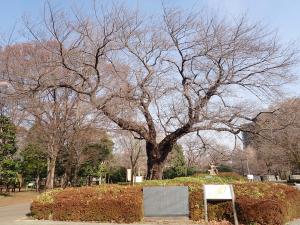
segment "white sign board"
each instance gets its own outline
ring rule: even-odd
[[[254,179],[254,175],[249,175],[251,174],[247,175],[247,179],[249,180],[253,180]]]
[[[131,181],[131,174],[132,176],[131,172],[132,170],[131,169],[127,169],[127,176],[126,177],[127,181]]]
[[[135,182],[138,183],[142,183],[143,181],[143,176],[136,176],[135,178]]]
[[[232,201],[233,212],[234,216],[234,224],[237,225],[239,224],[238,221],[235,205],[235,199],[234,195],[233,186],[231,185],[204,185],[204,203],[205,217],[205,221],[208,222],[208,201],[211,200],[219,200],[223,201],[230,200]]]
[[[232,190],[230,185],[204,185],[204,194],[205,199],[210,200],[232,200],[233,198]]]

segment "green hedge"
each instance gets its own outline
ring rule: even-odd
[[[213,183],[217,184],[228,183],[233,183],[236,197],[236,203],[239,222],[245,224],[280,225],[294,218],[300,217],[300,191],[292,187],[283,184],[265,183],[249,183],[237,176],[231,176],[228,174],[217,177],[210,178],[204,175],[196,177],[184,178],[178,178],[170,180],[156,181],[148,181],[139,186],[103,185],[96,187],[90,187],[61,189],[57,189],[43,194],[36,200],[32,203],[31,210],[34,217],[38,219],[68,220],[73,221],[95,221],[125,223],[137,222],[143,219],[142,187],[145,185],[188,185],[190,194],[189,196],[190,218],[195,221],[204,219],[203,208],[203,183]],[[208,209],[210,220],[227,220],[233,222],[233,216],[231,202],[221,202],[217,203],[210,203]]]

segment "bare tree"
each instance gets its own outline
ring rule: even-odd
[[[265,170],[262,172],[270,174],[274,173],[287,176],[283,173],[289,173],[300,169],[300,151],[298,137],[300,129],[299,118],[299,111],[300,103],[299,99],[289,99],[284,102],[271,107],[277,108],[276,113],[261,115],[257,118],[256,124],[248,125],[252,127],[252,132],[246,133],[244,136],[246,137],[245,142],[245,151],[253,150],[258,161],[263,162]],[[257,130],[261,131],[259,133],[253,132]]]
[[[188,138],[184,139],[183,146],[184,151],[185,149],[185,155],[187,162],[187,166],[188,168],[193,167],[198,167],[199,165],[199,160],[202,158],[206,151],[205,147],[204,147],[199,139],[192,138],[190,135]]]
[[[44,26],[31,26],[29,22],[25,25],[36,43],[43,46],[43,51],[49,51],[51,56],[43,66],[64,71],[50,81],[48,77],[54,74],[35,74],[38,85],[34,90],[44,88],[63,87],[68,88],[77,93],[121,128],[132,132],[136,138],[144,139],[146,143],[147,162],[148,170],[147,179],[161,179],[165,160],[178,139],[189,133],[198,131],[200,135],[206,131],[227,132],[237,135],[242,129],[241,124],[255,119],[255,111],[246,103],[255,97],[260,100],[267,99],[277,93],[283,83],[289,80],[291,67],[296,63],[294,47],[281,45],[274,34],[259,24],[251,24],[244,18],[234,22],[219,19],[214,16],[208,16],[195,12],[186,12],[180,9],[163,9],[163,16],[150,19],[116,5],[104,12],[95,7],[94,17],[76,14],[74,20],[67,18],[64,14],[49,7],[45,17]],[[55,44],[50,48],[42,43],[49,39]],[[128,113],[135,116],[128,118]]]
[[[134,176],[136,176],[139,171],[139,170],[142,165],[142,161],[144,154],[143,154],[145,146],[142,140],[138,140],[133,137],[131,133],[125,132],[121,132],[121,136],[118,139],[122,154],[122,157],[125,157],[126,162],[128,159],[131,172],[131,182],[133,185],[134,181]]]
[[[73,137],[76,129],[84,128],[97,120],[99,113],[94,113],[90,106],[83,103],[79,98],[79,94],[66,87],[37,88],[42,80],[46,77],[48,84],[53,83],[58,76],[64,76],[63,71],[55,67],[48,66],[52,56],[51,52],[47,51],[44,47],[51,48],[55,44],[52,42],[47,42],[42,45],[38,43],[29,43],[12,45],[7,47],[1,52],[3,75],[5,81],[9,84],[9,88],[4,92],[6,99],[10,99],[10,101],[17,101],[17,112],[23,112],[26,116],[21,120],[27,122],[27,129],[32,126],[35,126],[37,131],[36,133],[46,146],[48,161],[46,188],[53,188],[56,162],[59,151],[68,149],[67,146]]]

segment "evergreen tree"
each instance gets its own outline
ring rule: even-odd
[[[87,177],[87,183],[90,184],[93,177],[101,177],[104,175],[103,172],[106,171],[101,164],[107,159],[111,156],[114,143],[108,138],[104,138],[100,141],[95,143],[88,144],[84,150],[84,155],[88,156],[87,157],[86,161],[81,166],[79,170],[79,176],[83,177]]]
[[[185,159],[183,152],[182,146],[178,144],[175,144],[173,148],[169,156],[168,156],[166,169],[164,171],[164,178],[169,179],[173,179],[171,178],[186,176],[187,170]]]
[[[47,169],[47,154],[43,151],[41,149],[37,144],[28,144],[25,149],[21,152],[22,159],[21,166],[22,174],[24,177],[25,181],[30,181],[35,180],[36,184],[36,190],[39,191],[40,182],[40,178],[45,177],[46,177]]]
[[[16,128],[9,118],[3,115],[0,115],[0,161],[5,160],[3,159],[7,157],[11,158],[17,150],[16,145]]]
[[[18,182],[18,176],[19,164],[13,157],[17,150],[16,145],[16,128],[9,118],[3,115],[0,115],[0,182],[8,187],[10,185],[16,185]]]

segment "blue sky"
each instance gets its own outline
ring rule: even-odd
[[[278,30],[279,37],[286,42],[297,40],[300,44],[300,29],[298,24],[300,20],[300,1],[296,0],[165,0],[164,3],[170,6],[176,6],[188,9],[195,8],[210,10],[214,11],[222,16],[226,16],[232,18],[246,14],[250,20],[259,21],[273,29]],[[29,15],[33,19],[37,19],[42,15],[44,3],[44,0],[10,0],[6,1],[2,1],[0,11],[0,34],[9,32],[15,24],[19,27],[23,15]],[[123,2],[129,7],[138,7],[145,13],[149,13],[150,14],[161,10],[161,0],[126,0],[119,2]],[[48,0],[57,7],[70,9],[76,4],[78,8],[88,10],[89,0]],[[300,78],[297,83],[288,88],[289,95],[300,96]],[[100,0],[100,2],[107,3],[112,2],[108,0]],[[295,72],[300,75],[300,65]]]

